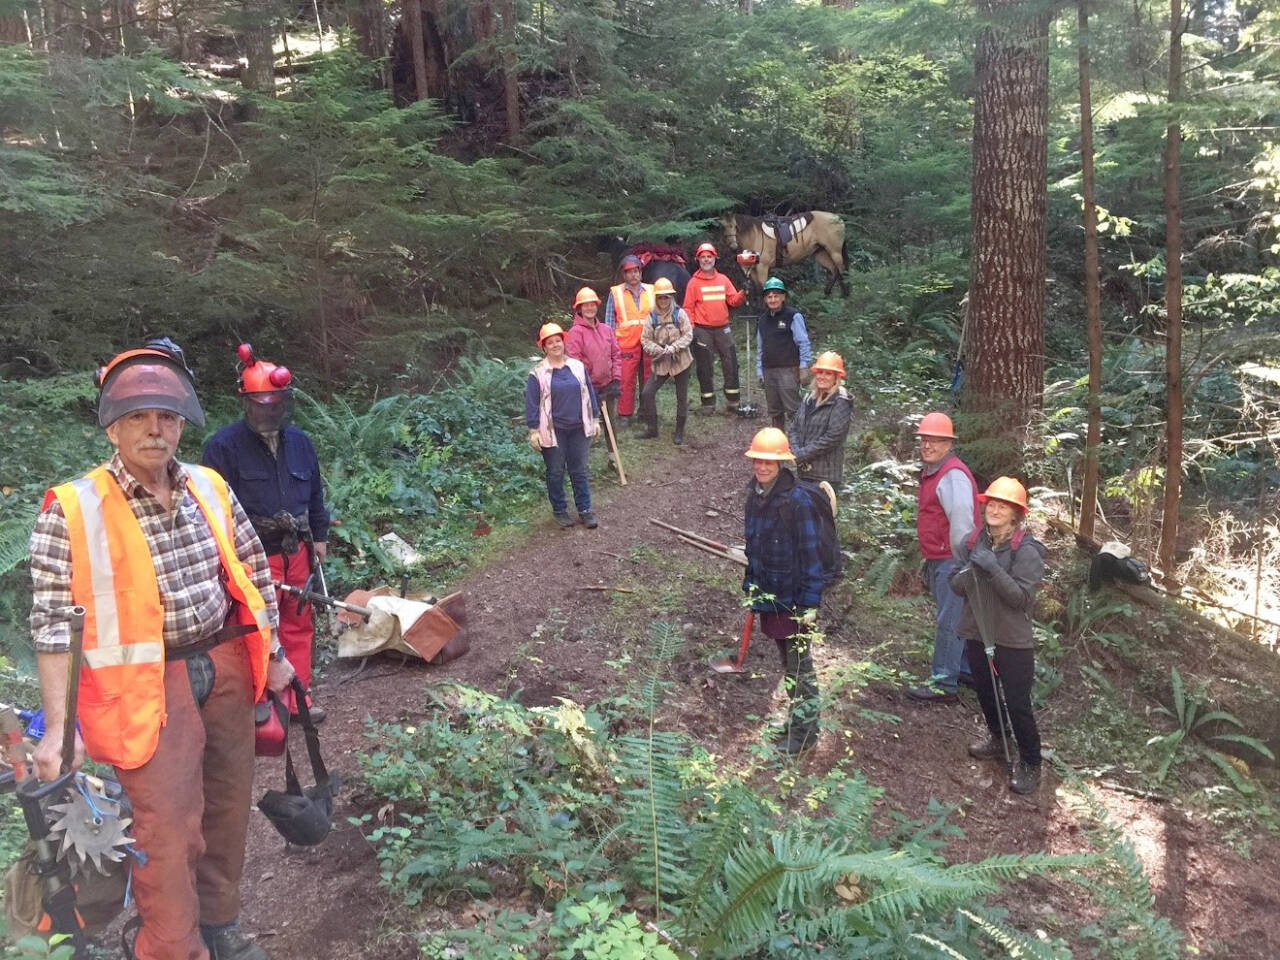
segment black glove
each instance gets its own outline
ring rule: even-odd
[[[613,380],[599,391],[599,398],[603,400],[607,400],[619,398],[621,393],[621,384],[620,380]]]
[[[1000,568],[996,557],[989,547],[979,543],[972,551],[969,558],[971,564],[989,573],[993,573]]]

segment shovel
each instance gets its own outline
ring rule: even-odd
[[[736,661],[725,658],[716,659],[709,662],[709,666],[711,670],[719,674],[741,674],[746,672],[743,667],[748,650],[754,623],[754,611],[748,610],[741,635],[738,655]]]

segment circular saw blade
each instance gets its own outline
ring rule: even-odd
[[[105,874],[108,868],[103,861],[117,862],[123,859],[126,849],[133,841],[126,833],[132,818],[123,816],[120,801],[92,792],[88,795],[76,789],[65,803],[50,805],[49,810],[58,817],[51,826],[52,835],[61,837],[59,857],[68,861],[74,873],[85,871],[91,862],[99,873]]]

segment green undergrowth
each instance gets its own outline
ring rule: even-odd
[[[1036,930],[1021,930],[990,899],[1007,886],[1041,874],[1069,874],[1094,892],[1104,936],[1120,936],[1128,926],[1108,927],[1107,897],[1123,898],[1112,844],[1078,856],[1000,855],[976,863],[948,862],[947,844],[960,833],[940,806],[921,824],[883,810],[883,794],[851,766],[806,776],[770,751],[752,751],[745,767],[725,770],[702,746],[656,722],[657,706],[670,689],[666,678],[683,642],[679,625],[657,620],[651,625],[638,697],[581,706],[565,698],[549,707],[529,707],[460,685],[432,688],[433,710],[419,725],[369,725],[370,748],[360,755],[366,813],[356,820],[377,848],[383,884],[407,909],[397,914],[399,931],[418,940],[423,957],[805,957],[1070,956],[1064,943]],[[423,905],[435,904],[455,915],[464,901],[474,922],[442,927],[423,923]]]

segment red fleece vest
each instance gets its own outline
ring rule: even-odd
[[[927,560],[940,560],[950,558],[952,554],[949,537],[950,532],[948,519],[937,496],[937,487],[943,476],[951,470],[961,470],[969,480],[972,489],[976,491],[976,483],[967,466],[954,454],[950,454],[935,472],[921,478],[918,496],[917,527],[918,542],[922,557]],[[981,521],[975,496],[973,508],[975,526],[979,526]]]

